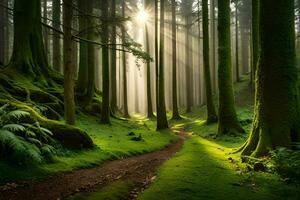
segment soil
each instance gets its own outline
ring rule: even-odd
[[[132,182],[134,185],[129,197],[124,197],[124,199],[135,199],[139,193],[155,180],[156,174],[158,167],[162,165],[164,161],[169,159],[182,148],[186,134],[183,130],[178,134],[179,140],[171,144],[162,150],[133,157],[119,160],[111,161],[97,167],[89,169],[83,169],[60,175],[43,180],[22,182],[17,184],[8,184],[5,186],[0,187],[0,200],[58,200],[63,199],[77,193],[83,192],[87,192],[104,187],[117,180],[124,180]]]

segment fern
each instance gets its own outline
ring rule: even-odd
[[[30,116],[30,113],[25,111],[19,110],[13,110],[15,111],[8,112],[6,115],[6,117],[10,120],[23,118],[22,117]]]
[[[20,131],[24,132],[22,131],[26,131],[26,128],[24,126],[17,124],[6,124],[8,125],[4,125],[2,128],[2,129],[14,132]]]

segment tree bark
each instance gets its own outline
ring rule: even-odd
[[[219,46],[218,50],[219,56],[219,67],[218,71],[219,87],[219,120],[218,135],[230,134],[234,134],[239,133],[244,131],[239,122],[237,116],[234,105],[234,94],[233,90],[232,69],[231,55],[230,18],[230,0],[218,0],[218,8],[219,12],[218,21],[218,32]]]
[[[164,17],[165,11],[165,0],[161,0],[160,3],[160,29],[159,58],[159,68],[158,91],[158,101],[159,99],[158,104],[159,104],[157,112],[157,130],[167,129],[168,128],[168,124],[166,112],[165,99],[165,92],[164,73],[164,52],[165,32],[165,15]]]
[[[193,67],[191,61],[193,57],[192,55],[192,51],[190,50],[191,46],[190,37],[190,18],[188,15],[184,18],[186,18],[186,50],[185,48],[186,54],[185,58],[186,70],[186,108],[186,112],[189,113],[192,111],[193,101],[193,86],[192,75]]]
[[[6,43],[5,40],[9,38],[6,38],[5,30],[7,29],[6,9],[5,7],[0,6],[0,65],[4,65],[5,63],[6,52],[5,51],[6,47]],[[0,0],[0,4],[6,6],[7,6],[7,0]]]
[[[109,61],[109,51],[108,46],[103,46],[102,51],[102,91],[103,94],[102,99],[102,109],[101,122],[104,124],[110,124],[110,82]],[[109,36],[108,29],[108,21],[107,23],[108,17],[108,4],[109,6],[108,0],[101,0],[101,15],[103,20],[102,29],[102,35],[101,40],[103,44],[108,45]]]
[[[209,34],[208,27],[209,29],[208,14],[208,0],[202,0],[202,5],[203,33],[203,55],[204,69],[204,73],[206,92],[207,112],[207,124],[217,122],[217,117],[215,108],[213,100],[212,88],[211,83],[210,64],[209,59]]]
[[[53,66],[54,70],[59,71],[57,72],[62,72],[62,52],[61,54],[62,46],[61,35],[55,31],[53,31]],[[60,0],[53,0],[52,4],[53,10],[53,14],[52,18],[53,22],[53,27],[58,30],[61,30],[61,7]]]
[[[111,40],[112,46],[111,50],[111,54],[110,59],[111,57],[111,109],[112,113],[116,113],[117,109],[117,82],[116,77],[117,79],[116,62],[116,27],[113,23],[112,25]],[[111,17],[113,21],[116,17],[116,0],[112,0],[111,3]]]
[[[270,149],[274,149],[278,147],[291,147],[292,142],[300,142],[300,122],[298,76],[296,65],[295,50],[295,32],[294,9],[294,1],[278,0],[275,2],[271,0],[262,0],[259,5],[260,9],[260,18],[259,22],[260,30],[260,41],[261,47],[259,65],[257,71],[255,113],[252,131],[247,143],[241,155],[250,155],[256,157],[266,155]]]
[[[252,61],[252,81],[253,83],[256,77],[256,72],[259,61],[259,52],[260,48],[259,39],[259,0],[252,0],[252,53],[253,57]]]
[[[172,0],[171,5],[172,3],[172,98],[173,110],[173,114],[172,119],[178,120],[181,119],[178,108],[178,103],[177,84],[177,35],[176,8],[176,1],[174,0]]]
[[[75,109],[74,90],[75,81],[74,83],[75,76],[74,78],[75,72],[74,74],[75,68],[75,64],[73,59],[74,47],[72,39],[72,21],[73,15],[72,0],[64,0],[63,8],[64,36],[64,99],[65,113],[65,117],[66,123],[70,125],[74,125],[75,123]]]
[[[236,61],[236,81],[239,82],[240,82],[240,73],[239,56],[239,28],[238,11],[238,0],[235,0],[235,25],[236,41],[236,50],[235,54],[237,55],[235,55]]]

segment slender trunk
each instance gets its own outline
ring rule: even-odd
[[[124,117],[129,118],[128,103],[127,83],[127,66],[126,53],[124,50],[122,54],[123,73],[123,83],[124,89],[123,87],[124,92],[123,96],[124,110]],[[123,45],[126,42],[125,39],[126,31],[124,26],[122,26],[122,39]],[[125,17],[125,9],[126,5],[125,0],[123,0],[122,5],[122,17]],[[123,46],[122,49],[125,50],[125,47]]]
[[[252,57],[253,55],[252,64],[252,76],[254,81],[256,78],[256,71],[259,61],[259,51],[260,47],[259,42],[259,0],[252,0]]]
[[[112,113],[116,113],[117,109],[117,83],[116,60],[116,27],[113,23],[112,27],[111,40],[112,45],[111,54],[111,95],[111,109]],[[111,18],[114,20],[116,16],[116,0],[112,0],[111,3]]]
[[[154,16],[155,20],[154,24],[155,28],[155,61],[155,65],[156,73],[155,71],[156,77],[156,110],[158,116],[159,104],[159,82],[158,84],[159,78],[159,55],[158,38],[158,11],[159,13],[158,6],[158,0],[155,0],[155,14],[154,12],[155,18]]]
[[[159,83],[158,87],[159,93],[159,98],[158,100],[159,108],[157,111],[157,129],[159,130],[166,129],[168,128],[168,124],[166,112],[165,100],[165,96],[164,69],[164,52],[165,32],[165,18],[164,13],[165,9],[165,0],[161,0],[160,3],[160,30],[159,59],[159,78],[158,83]]]
[[[87,91],[88,83],[88,43],[83,41],[80,41],[79,52],[79,70],[78,74],[77,91],[78,94],[83,96],[86,95]],[[79,13],[79,25],[80,37],[87,39],[88,35],[89,31],[90,32],[88,24],[89,20],[87,17],[87,4],[85,0],[78,0],[78,4],[82,11],[82,13]]]
[[[291,147],[292,142],[300,142],[300,120],[299,101],[298,74],[295,59],[295,29],[294,6],[294,1],[279,0],[275,1],[271,0],[260,1],[260,18],[259,22],[260,34],[260,41],[261,47],[259,63],[257,71],[256,84],[256,97],[254,122],[251,134],[248,141],[243,150],[242,155],[249,155],[257,157],[267,155],[270,149],[275,149],[279,147]]]
[[[248,27],[244,27],[243,27],[241,31],[241,42],[242,60],[243,65],[242,68],[242,73],[245,74],[249,73],[249,42]],[[244,26],[247,24],[245,22],[245,24]]]
[[[6,47],[5,40],[9,38],[6,38],[5,29],[7,28],[6,26],[7,22],[6,15],[6,8],[0,6],[0,66],[5,64],[5,51]],[[0,0],[0,4],[6,6],[7,4],[6,0]]]
[[[217,0],[211,0],[211,25],[212,43],[212,81],[213,91],[216,91],[217,87],[216,70],[216,34],[215,11],[215,1]]]
[[[108,46],[104,46],[102,49],[102,88],[103,92],[102,103],[102,109],[101,122],[104,124],[110,124],[110,82],[109,61],[109,51]],[[103,21],[102,30],[102,35],[101,40],[103,44],[107,45],[109,40],[108,25],[107,21],[108,17],[108,4],[109,6],[108,0],[101,0],[101,13]]]
[[[49,31],[47,27],[45,27],[44,30],[43,34],[44,40],[44,44],[47,58],[48,58],[49,52]],[[46,24],[48,24],[48,19],[47,21],[48,15],[48,3],[47,5],[48,0],[44,0],[43,7],[43,22]]]
[[[64,0],[63,8],[63,12],[64,30],[64,95],[65,115],[65,119],[67,124],[74,125],[75,123],[75,110],[74,89],[74,76],[75,64],[73,58],[73,51],[74,51],[73,47],[74,47],[72,39],[72,23],[73,13],[72,4],[72,0]]]
[[[217,116],[213,100],[212,88],[211,83],[210,65],[209,58],[209,34],[208,27],[209,29],[208,14],[208,0],[202,0],[202,12],[203,18],[202,16],[203,22],[203,56],[204,70],[204,74],[206,90],[207,113],[207,124],[217,122]]]
[[[177,35],[176,16],[176,1],[174,0],[172,0],[172,98],[173,110],[173,114],[172,118],[177,120],[180,119],[181,119],[178,109],[178,104],[177,85]]]
[[[239,57],[239,29],[238,22],[239,24],[238,19],[238,0],[236,0],[235,3],[235,24],[236,46],[236,53],[235,51],[236,55],[235,54],[236,62],[236,81],[239,82],[240,80],[240,74]]]
[[[53,67],[56,71],[61,72],[62,72],[62,56],[61,52],[62,48],[60,36],[60,34],[55,31],[53,31]],[[52,4],[53,10],[53,14],[52,18],[53,22],[53,27],[58,30],[61,30],[61,7],[60,0],[53,0]]]
[[[234,97],[232,75],[231,50],[230,29],[230,0],[218,0],[218,9],[219,13],[218,20],[218,34],[219,46],[218,50],[219,54],[219,67],[218,71],[219,87],[219,122],[218,135],[230,134],[234,134],[239,133],[244,131],[239,122],[237,116],[234,105]]]
[[[186,54],[185,58],[186,70],[186,104],[187,102],[186,108],[186,112],[188,113],[192,111],[192,100],[193,96],[192,91],[192,68],[191,61],[192,57],[190,49],[191,48],[190,45],[191,44],[190,39],[190,27],[189,22],[190,24],[189,16],[186,16],[186,50],[185,48]]]
[[[199,51],[200,53],[202,49],[201,42],[201,22],[200,18],[202,10],[201,9],[201,2],[202,1],[198,0],[197,5],[198,3],[198,10],[197,14],[198,20],[198,45]],[[201,106],[203,102],[202,101],[202,77],[203,79],[201,68],[201,61],[199,58],[199,69],[200,73],[199,84],[199,103]],[[203,21],[203,18],[202,19]]]

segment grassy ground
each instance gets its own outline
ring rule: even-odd
[[[41,165],[36,167],[30,166],[26,168],[19,166],[12,166],[4,162],[0,162],[0,184],[4,184],[11,181],[32,179],[39,178],[59,173],[71,171],[75,169],[90,167],[100,164],[107,160],[118,159],[124,157],[132,156],[160,149],[176,139],[176,137],[169,131],[160,133],[155,131],[155,127],[154,122],[150,121],[140,120],[136,118],[131,121],[124,121],[112,119],[112,125],[110,126],[100,124],[100,119],[90,116],[80,115],[77,122],[77,126],[88,132],[97,146],[96,148],[92,150],[75,152],[73,151],[62,151],[59,156],[56,157],[54,163]],[[130,140],[133,136],[128,136],[128,132],[133,132],[137,136],[141,135],[144,141],[134,141]]]

